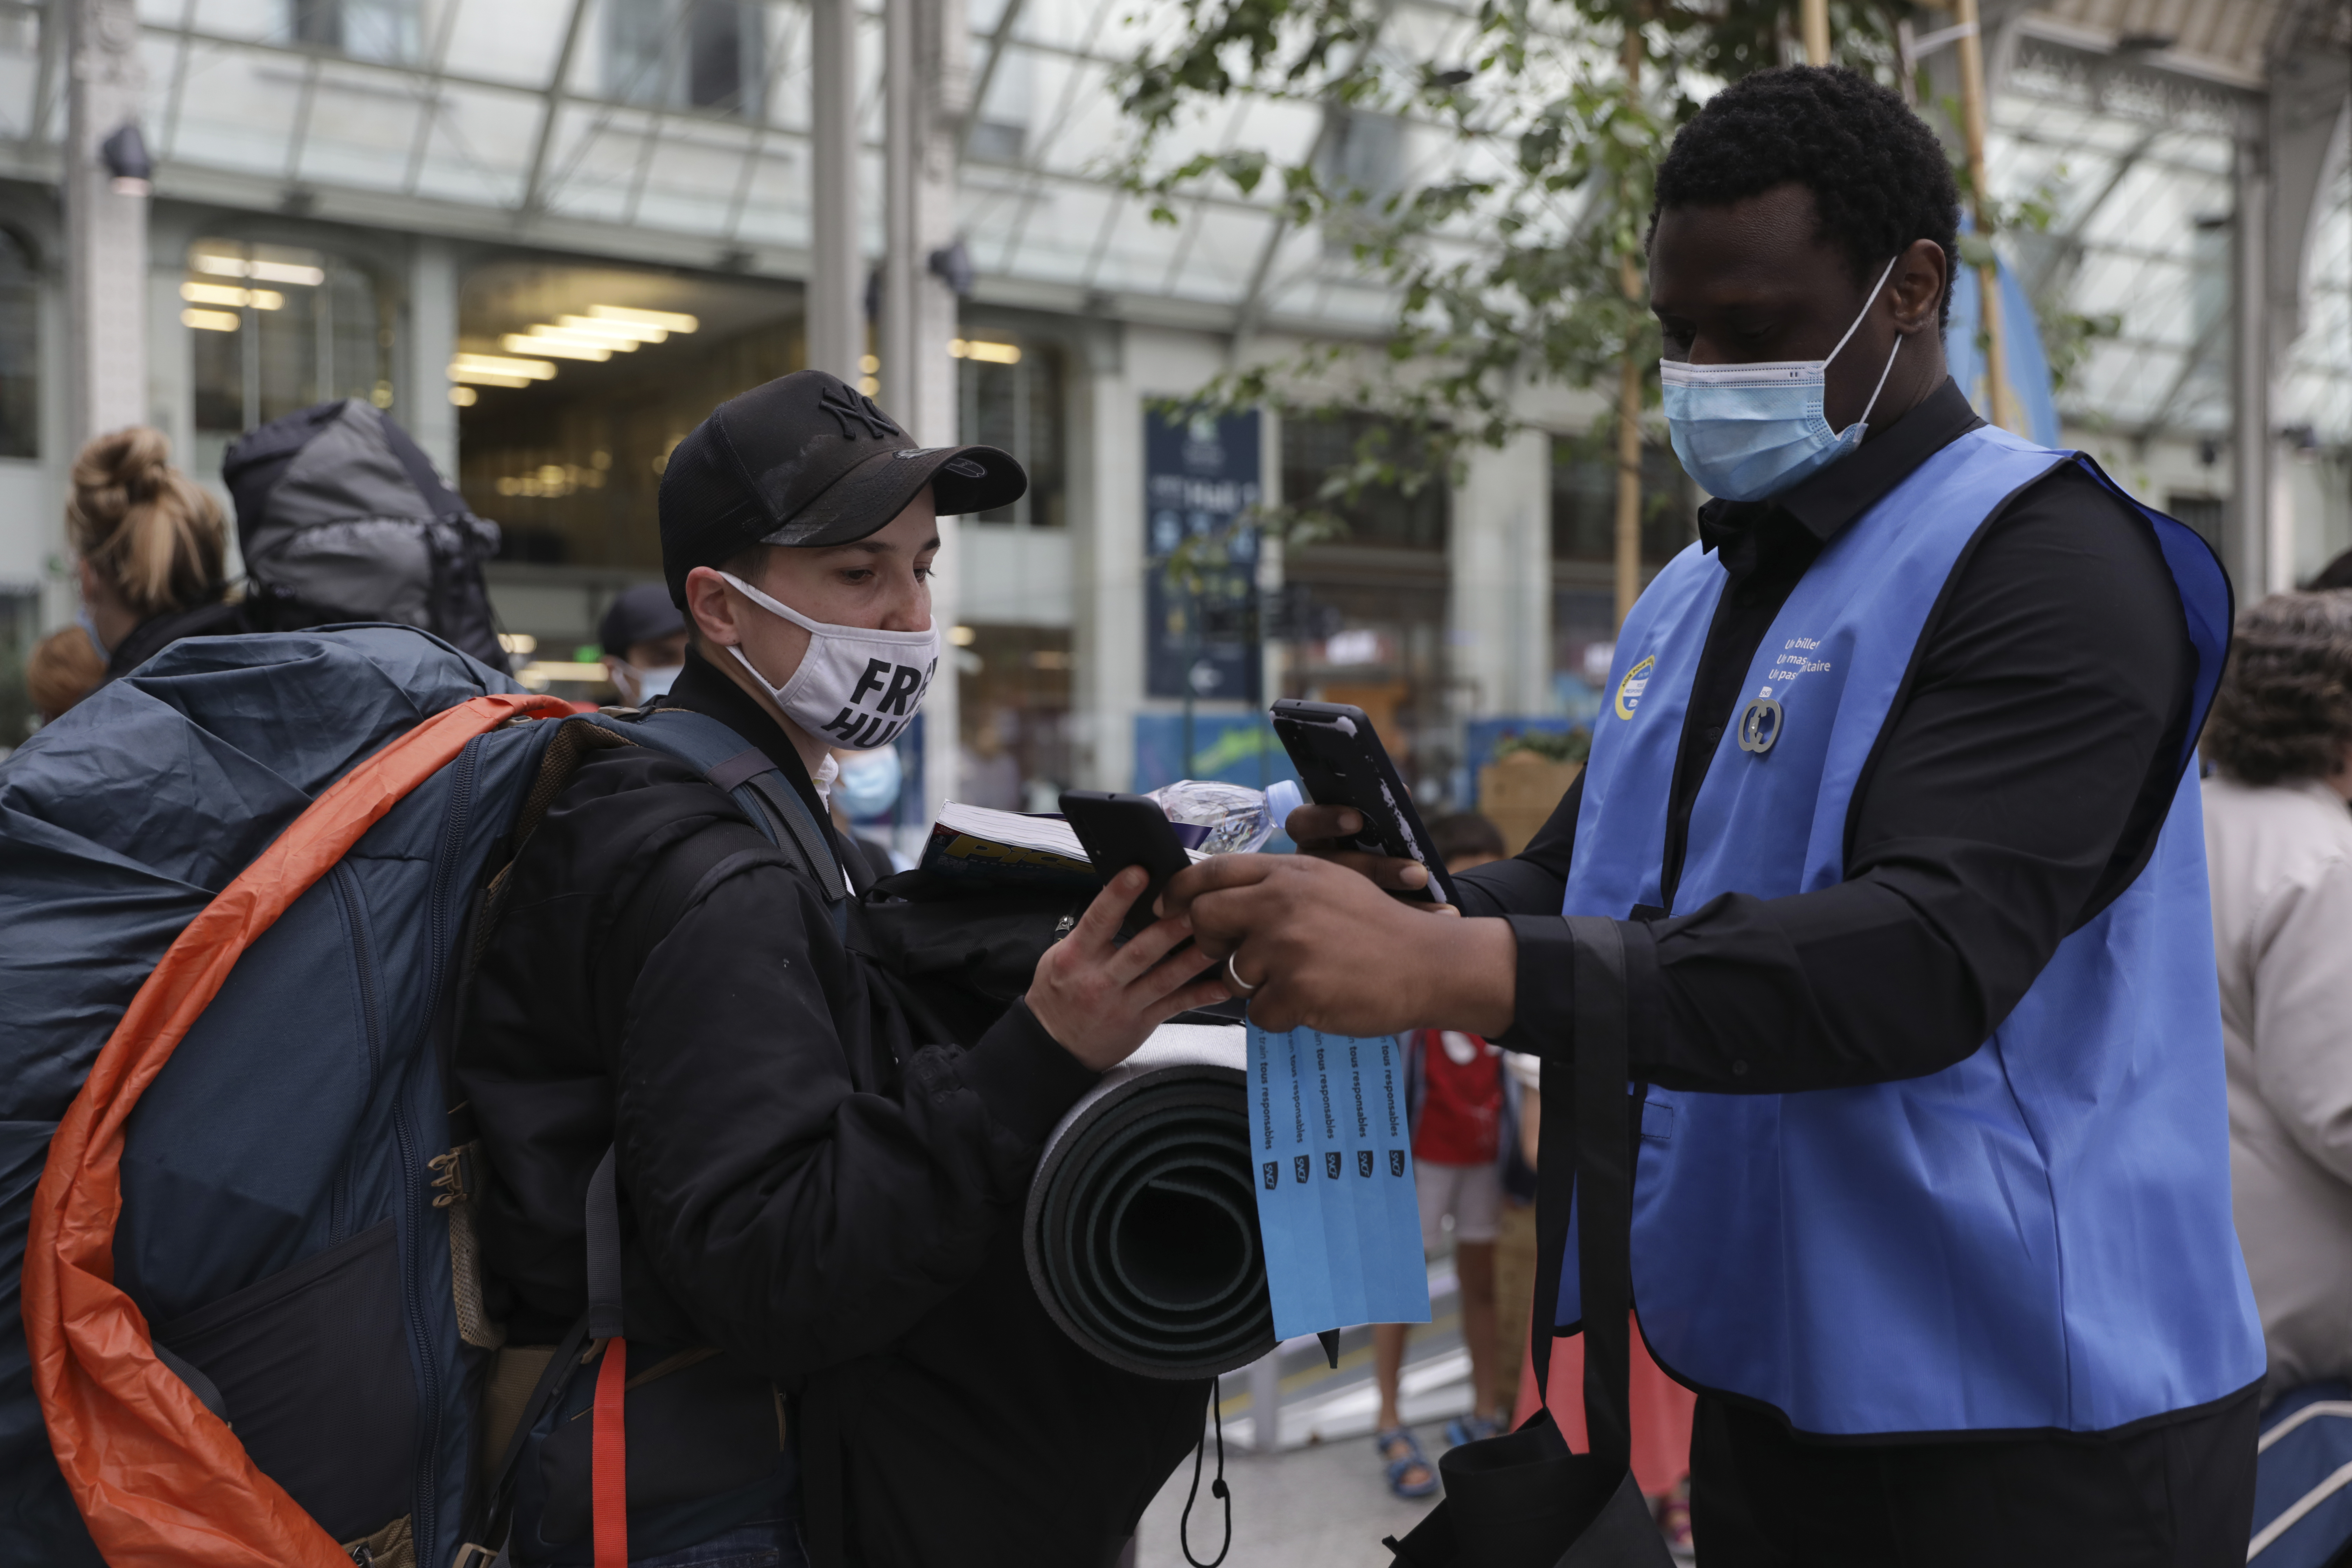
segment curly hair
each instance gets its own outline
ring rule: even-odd
[[[227,531],[222,510],[212,496],[170,463],[170,443],[162,432],[147,426],[131,426],[100,436],[84,447],[74,461],[66,513],[71,544],[133,613],[142,617],[194,605],[221,596]]]
[[[2327,775],[2342,765],[2352,741],[2352,591],[2277,593],[2242,614],[2200,744],[2205,757],[2221,771],[2248,784],[2265,785],[2294,778]]]
[[[1857,287],[1864,285],[1894,256],[1921,237],[1935,241],[1947,255],[1947,284],[1939,320],[1948,325],[1951,272],[1958,260],[1958,192],[1949,162],[1934,132],[1893,91],[1846,68],[1794,66],[1754,72],[1717,93],[1679,132],[1656,173],[1651,230],[1666,207],[1727,205],[1789,183],[1802,184],[1814,196],[1821,237],[1843,249]]]

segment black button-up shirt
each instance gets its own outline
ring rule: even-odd
[[[2180,776],[2196,666],[2177,588],[2146,520],[2068,462],[1997,508],[1957,566],[1916,646],[1916,667],[1853,797],[1841,885],[1775,900],[1734,893],[1626,928],[1631,974],[1655,976],[1658,1029],[1633,1042],[1635,1075],[1669,1088],[1730,1092],[1786,1092],[1892,1080],[1937,1072],[1973,1053],[2022,996],[2064,937],[2097,915],[2146,864]],[[1981,423],[1951,382],[1849,456],[1768,502],[1709,502],[1698,514],[1702,547],[1716,552],[1728,574],[1696,673],[1672,785],[1662,885],[1669,910],[1683,866],[1691,809],[1763,637],[1798,580],[1830,542],[1937,450]],[[1582,789],[1579,782],[1522,855],[1460,877],[1465,914],[1510,916],[1518,942],[1517,1015],[1503,1046],[1553,1056],[1571,1048],[1570,938],[1559,915]]]

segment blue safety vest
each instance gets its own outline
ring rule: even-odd
[[[2263,1376],[2263,1343],[2231,1218],[2222,1053],[2197,777],[2184,751],[2182,781],[2147,867],[2109,908],[2064,940],[2017,1007],[1971,1057],[1935,1075],[1866,1087],[1752,1096],[1646,1089],[1634,1196],[1633,1274],[1640,1326],[1660,1363],[1688,1383],[1767,1403],[1803,1432],[1845,1435],[2023,1429],[2103,1430],[2228,1396]],[[1789,897],[1840,883],[1852,795],[1907,683],[1923,627],[1969,544],[2007,498],[2070,458],[2122,496],[2089,461],[1983,427],[1932,457],[1822,551],[1773,620],[1693,806],[1675,913],[1726,893]],[[1695,673],[1727,573],[1694,544],[1660,573],[1624,625],[1587,768],[1563,913],[1625,918],[1637,905],[1660,906],[1668,796]],[[2194,712],[2202,717],[2227,648],[2230,590],[2211,551],[2185,526],[2144,508],[2172,572],[2199,660]],[[1573,1245],[1564,1263],[1559,1322],[1578,1318]]]

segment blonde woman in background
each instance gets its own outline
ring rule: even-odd
[[[2273,595],[2242,615],[2201,745],[2215,772],[2205,787],[2204,817],[2227,1064],[2233,1208],[2268,1349],[2264,1404],[2308,1382],[2352,1375],[2352,591]]]
[[[98,437],[75,459],[66,518],[83,604],[83,625],[105,658],[104,679],[119,678],[180,637],[245,630],[238,605],[226,601],[226,522],[220,508],[209,494],[171,464],[169,439],[152,427],[132,426]]]

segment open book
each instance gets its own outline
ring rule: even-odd
[[[1038,887],[1067,886],[1075,889],[1093,889],[1100,882],[1074,829],[1059,816],[1026,815],[949,801],[933,826],[919,863],[920,868],[942,879]],[[1195,862],[1205,857],[1192,851]]]

